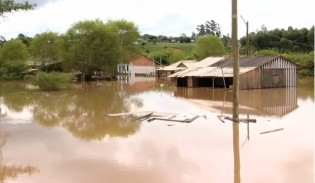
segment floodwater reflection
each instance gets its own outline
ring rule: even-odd
[[[239,93],[240,114],[249,114],[263,116],[276,116],[281,117],[293,111],[298,107],[297,102],[297,96],[295,86],[290,88],[265,89],[247,90],[240,90]],[[175,92],[175,96],[187,98],[194,102],[219,111],[230,114],[232,113],[232,91],[230,90],[217,89],[195,88],[177,88]]]
[[[11,179],[16,178],[21,174],[26,174],[31,175],[39,171],[36,167],[30,166],[26,166],[14,164],[12,165],[7,165],[3,163],[3,148],[9,135],[7,133],[0,131],[0,182],[4,182],[7,179]]]
[[[143,82],[125,83],[99,83],[86,89],[78,88],[65,91],[47,92],[25,90],[22,83],[0,83],[0,105],[2,109],[0,119],[0,129],[11,134],[4,139],[6,143],[0,149],[3,154],[2,164],[15,169],[15,177],[10,176],[2,169],[0,181],[18,183],[22,182],[49,183],[58,182],[62,183],[107,182],[119,183],[123,182],[136,183],[153,182],[151,183],[233,182],[252,183],[250,182],[307,183],[314,182],[314,150],[313,127],[314,91],[309,82],[298,82],[298,88],[242,91],[240,98],[241,114],[257,119],[257,123],[234,123],[228,120],[223,123],[218,120],[217,114],[229,115],[232,110],[231,95],[229,90],[195,89],[176,88],[165,84],[158,84],[151,79]],[[105,114],[128,112],[138,110],[163,112],[188,113],[206,115],[207,119],[199,118],[191,123],[179,123],[155,120],[151,122],[135,120],[127,117],[109,117]],[[260,133],[281,128],[285,130],[264,134]],[[16,164],[29,166],[11,167]]]
[[[140,123],[136,121],[130,121],[130,119],[110,118],[105,114],[115,112],[128,111],[131,105],[142,106],[142,101],[135,98],[129,99],[128,94],[115,87],[107,86],[102,88],[89,88],[88,90],[74,91],[68,92],[46,93],[38,96],[32,106],[32,110],[34,118],[36,121],[44,126],[62,126],[69,130],[73,134],[77,137],[84,139],[102,139],[107,136],[114,137],[126,137],[137,132],[139,128]],[[125,98],[122,103],[122,96],[125,95]]]

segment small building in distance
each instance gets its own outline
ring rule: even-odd
[[[195,60],[181,60],[167,66],[163,66],[157,69],[157,76],[160,77],[165,77],[174,73],[180,71],[184,70],[190,67],[192,64],[198,62]]]
[[[240,77],[239,88],[242,89],[250,89],[269,88],[292,87],[296,87],[296,64],[288,60],[281,56],[248,56],[246,57],[239,57],[239,64]],[[201,87],[224,88],[231,88],[233,84],[233,57],[228,57],[206,67],[200,67],[187,69],[177,73],[170,75],[171,78],[176,78],[176,85],[184,87]]]
[[[159,64],[155,62],[155,61],[144,55],[142,55],[130,61],[129,63],[125,64],[118,64],[117,67],[117,74],[126,74],[144,76],[155,76],[156,70],[159,65]]]

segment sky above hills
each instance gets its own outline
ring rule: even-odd
[[[196,0],[192,1],[184,0],[29,0],[29,2],[37,4],[37,7],[31,11],[22,11],[4,15],[0,20],[0,34],[7,39],[14,38],[20,33],[31,37],[38,33],[49,31],[63,33],[75,23],[81,20],[100,19],[104,21],[110,20],[124,19],[134,22],[138,27],[141,34],[147,34],[171,36],[179,36],[183,32],[189,37],[194,30],[196,32],[197,25],[203,24],[208,20],[213,20],[220,25],[222,33],[231,35],[231,0]],[[262,25],[266,26],[268,30],[279,28],[287,29],[288,25],[294,28],[305,28],[310,29],[314,22],[314,0],[302,0],[298,1],[286,0],[238,0],[238,37],[240,38],[246,34],[246,27],[241,15],[249,24],[249,32],[255,32],[260,29]],[[20,2],[24,0],[16,0],[16,2]]]

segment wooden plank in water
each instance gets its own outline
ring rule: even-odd
[[[259,133],[261,134],[265,134],[279,131],[284,130],[283,128],[279,128],[279,129],[270,130]]]
[[[155,117],[148,119],[148,122],[151,122],[155,120],[167,121],[174,122],[190,123],[196,119],[200,117],[201,116],[195,116],[192,118],[182,119],[166,118]]]
[[[116,117],[130,115],[138,114],[145,113],[155,113],[152,111],[137,111],[135,112],[130,112],[124,113],[120,113],[106,114],[108,116],[112,117]]]
[[[256,123],[256,119],[234,119],[230,117],[227,116],[223,118],[225,119],[236,122],[245,122],[245,123],[249,122]]]

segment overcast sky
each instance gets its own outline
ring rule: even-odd
[[[18,12],[7,14],[0,19],[0,34],[7,39],[14,38],[20,33],[33,37],[35,34],[50,31],[63,33],[76,22],[81,20],[96,19],[100,19],[105,22],[110,19],[112,20],[123,19],[134,22],[138,27],[141,34],[147,34],[171,36],[178,36],[183,33],[190,37],[192,31],[196,31],[196,25],[203,24],[208,20],[213,20],[221,26],[222,33],[231,35],[231,0],[195,0],[191,1],[185,0],[29,0],[29,2],[38,4],[35,10]],[[259,29],[264,25],[270,30],[277,28],[282,28],[287,29],[288,25],[299,29],[304,27],[308,29],[314,24],[314,0],[301,0],[297,1],[289,0],[238,0],[238,13],[239,17],[238,22],[239,38],[246,34],[246,26],[240,16],[249,22],[249,32],[254,32]],[[18,3],[23,0],[17,0]]]

